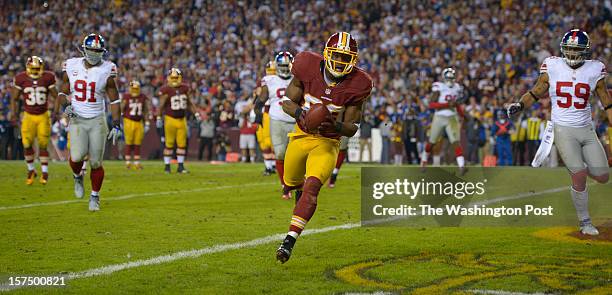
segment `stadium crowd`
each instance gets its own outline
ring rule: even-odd
[[[610,1],[524,1],[502,0],[440,1],[242,1],[116,1],[93,0],[84,2],[72,0],[50,2],[3,0],[0,16],[0,159],[19,159],[20,148],[18,126],[7,120],[9,89],[13,76],[23,69],[28,55],[42,55],[49,69],[60,75],[62,60],[79,55],[76,47],[85,35],[95,31],[106,38],[109,58],[119,66],[119,90],[125,90],[130,79],[140,80],[145,94],[152,98],[153,108],[158,107],[155,92],[165,81],[166,71],[173,66],[180,67],[195,92],[195,101],[206,121],[194,136],[202,135],[205,146],[214,145],[215,153],[229,146],[223,131],[238,126],[241,111],[264,73],[264,67],[277,51],[288,50],[295,53],[305,50],[320,52],[327,37],[338,30],[348,31],[358,39],[360,54],[359,64],[375,79],[375,89],[365,110],[360,139],[362,148],[370,144],[371,128],[380,128],[383,139],[382,162],[414,162],[425,140],[430,113],[427,107],[432,82],[436,81],[444,67],[454,67],[466,97],[463,141],[470,163],[481,163],[497,151],[493,147],[500,134],[491,133],[502,105],[516,98],[535,82],[540,64],[545,57],[559,54],[559,39],[569,29],[577,27],[589,32],[592,42],[592,57],[605,62],[612,60],[612,5]],[[526,164],[538,137],[535,126],[549,117],[549,106],[545,99],[514,124],[511,141],[516,151],[526,157],[515,157],[509,164]],[[57,138],[62,138],[62,125],[57,123],[53,130]]]

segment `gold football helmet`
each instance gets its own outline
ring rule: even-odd
[[[27,59],[26,66],[26,73],[29,77],[33,79],[37,79],[41,77],[43,73],[44,69],[44,64],[43,59],[37,56],[32,56]]]
[[[168,71],[167,81],[169,86],[173,87],[177,87],[181,85],[182,81],[182,72],[177,68],[171,68],[169,72]]]

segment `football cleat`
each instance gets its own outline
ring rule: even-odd
[[[468,172],[468,168],[464,166],[465,167],[459,167],[459,176],[463,176]]]
[[[135,164],[133,164],[132,167],[134,170],[142,170],[143,168],[143,166],[139,163]]]
[[[262,174],[264,176],[269,176],[271,175],[270,170],[266,168]]]
[[[426,172],[427,164],[428,164],[427,161],[421,161],[420,168],[421,173],[425,173]]]
[[[74,194],[76,198],[83,198],[84,194],[83,175],[79,175],[74,177]]]
[[[38,176],[37,175],[35,170],[29,170],[28,173],[26,181],[27,186],[28,185],[32,185],[34,183],[34,179]]]
[[[580,224],[580,232],[585,235],[589,235],[594,236],[599,235],[599,232],[595,226],[591,223],[590,219],[586,219],[588,220],[583,220]]]
[[[40,183],[44,185],[46,185],[48,181],[48,173],[43,172],[40,179],[39,180]]]
[[[95,212],[93,211],[99,211],[100,209],[99,196],[90,195],[89,206],[89,211]]]
[[[284,243],[280,245],[276,252],[276,259],[283,264],[288,261],[291,255],[291,253],[292,249],[287,247],[286,248]]]
[[[181,163],[178,165],[177,172],[178,173],[186,174],[190,172],[185,168],[184,167],[182,163]]]
[[[132,164],[128,162],[127,164],[126,162],[126,169],[128,169],[128,170],[132,168]]]
[[[164,171],[166,174],[170,174],[171,173],[171,169],[170,164],[166,164],[164,170]]]

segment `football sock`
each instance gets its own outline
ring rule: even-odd
[[[132,145],[125,145],[125,149],[124,156],[127,164],[129,165],[132,157],[131,158],[132,149],[133,151]]]
[[[177,153],[177,162],[180,163],[184,163],[186,152],[187,151],[183,148],[177,148],[176,155]]]
[[[590,216],[588,210],[588,193],[586,189],[585,190],[580,192],[575,190],[574,188],[570,188],[572,199],[572,200],[574,204],[579,221],[582,221],[590,219]]]
[[[421,155],[421,162],[428,162],[428,156],[431,151],[433,146],[432,145],[431,143],[427,142],[423,151]]]
[[[99,191],[93,191],[92,189],[91,194],[91,196],[99,196]]]
[[[34,169],[34,162],[33,164],[34,158],[34,151],[32,147],[30,147],[25,149],[24,154],[25,160],[29,171],[35,170]]]
[[[99,192],[101,188],[103,182],[104,176],[104,170],[102,166],[99,167],[94,169],[92,167],[91,171],[90,178],[91,179],[92,191]]]
[[[316,210],[318,194],[322,185],[321,181],[317,178],[312,176],[307,178],[304,184],[302,196],[301,196],[294,209],[292,218],[289,230],[300,234],[303,230],[307,223],[311,218]]]
[[[164,164],[169,165],[171,160],[170,156],[164,156]]]
[[[455,154],[457,163],[459,167],[464,167],[465,165],[465,160],[463,155],[463,151],[460,145],[455,148]]]
[[[39,157],[41,164],[41,169],[43,173],[48,173],[48,169],[49,153],[46,147],[40,147],[39,156]]]
[[[299,234],[295,232],[291,231],[287,233],[287,235],[283,241],[283,245],[286,247],[290,248],[290,249],[294,247],[296,241]]]
[[[177,162],[180,164],[184,163],[185,157],[184,155],[178,155],[177,158]]]
[[[341,167],[346,157],[347,150],[342,150],[338,152],[340,153],[338,154],[336,163],[335,168],[336,173],[337,173],[336,168],[338,171]]]
[[[140,145],[133,145],[132,147],[133,155],[133,159],[135,164],[139,164],[140,158]]]
[[[70,157],[69,162],[69,163],[74,175],[77,176],[81,175],[81,171],[86,169],[84,166],[85,162],[83,161],[75,162],[74,163]]]

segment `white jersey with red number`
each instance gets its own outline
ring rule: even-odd
[[[434,82],[432,85],[432,92],[439,92],[440,94],[438,98],[438,103],[447,103],[451,101],[455,101],[461,97],[462,93],[462,87],[457,83],[453,83],[450,87],[447,83],[441,82]],[[456,109],[446,108],[444,109],[439,109],[435,111],[435,115],[450,116],[456,115]]]
[[[556,124],[569,127],[583,127],[592,124],[591,107],[589,101],[590,96],[595,91],[597,82],[601,79],[605,78],[607,74],[604,64],[597,60],[587,60],[578,69],[573,69],[561,58],[553,56],[545,59],[541,66],[540,73],[547,73],[549,78],[549,95],[551,99],[552,111],[552,121]]]
[[[105,103],[107,99],[106,84],[109,77],[115,77],[117,73],[116,66],[113,62],[103,60],[101,64],[90,68],[85,67],[85,58],[72,58],[65,61],[63,67],[63,71],[68,75],[70,86],[70,98],[73,110],[78,116],[85,118],[92,118],[105,113]]]
[[[269,114],[271,119],[285,122],[294,123],[295,119],[283,111],[282,106],[280,102],[282,97],[285,96],[285,91],[289,84],[292,79],[283,79],[276,75],[267,75],[262,78],[261,82],[261,86],[267,86],[268,92],[268,102],[270,102],[270,107]]]

